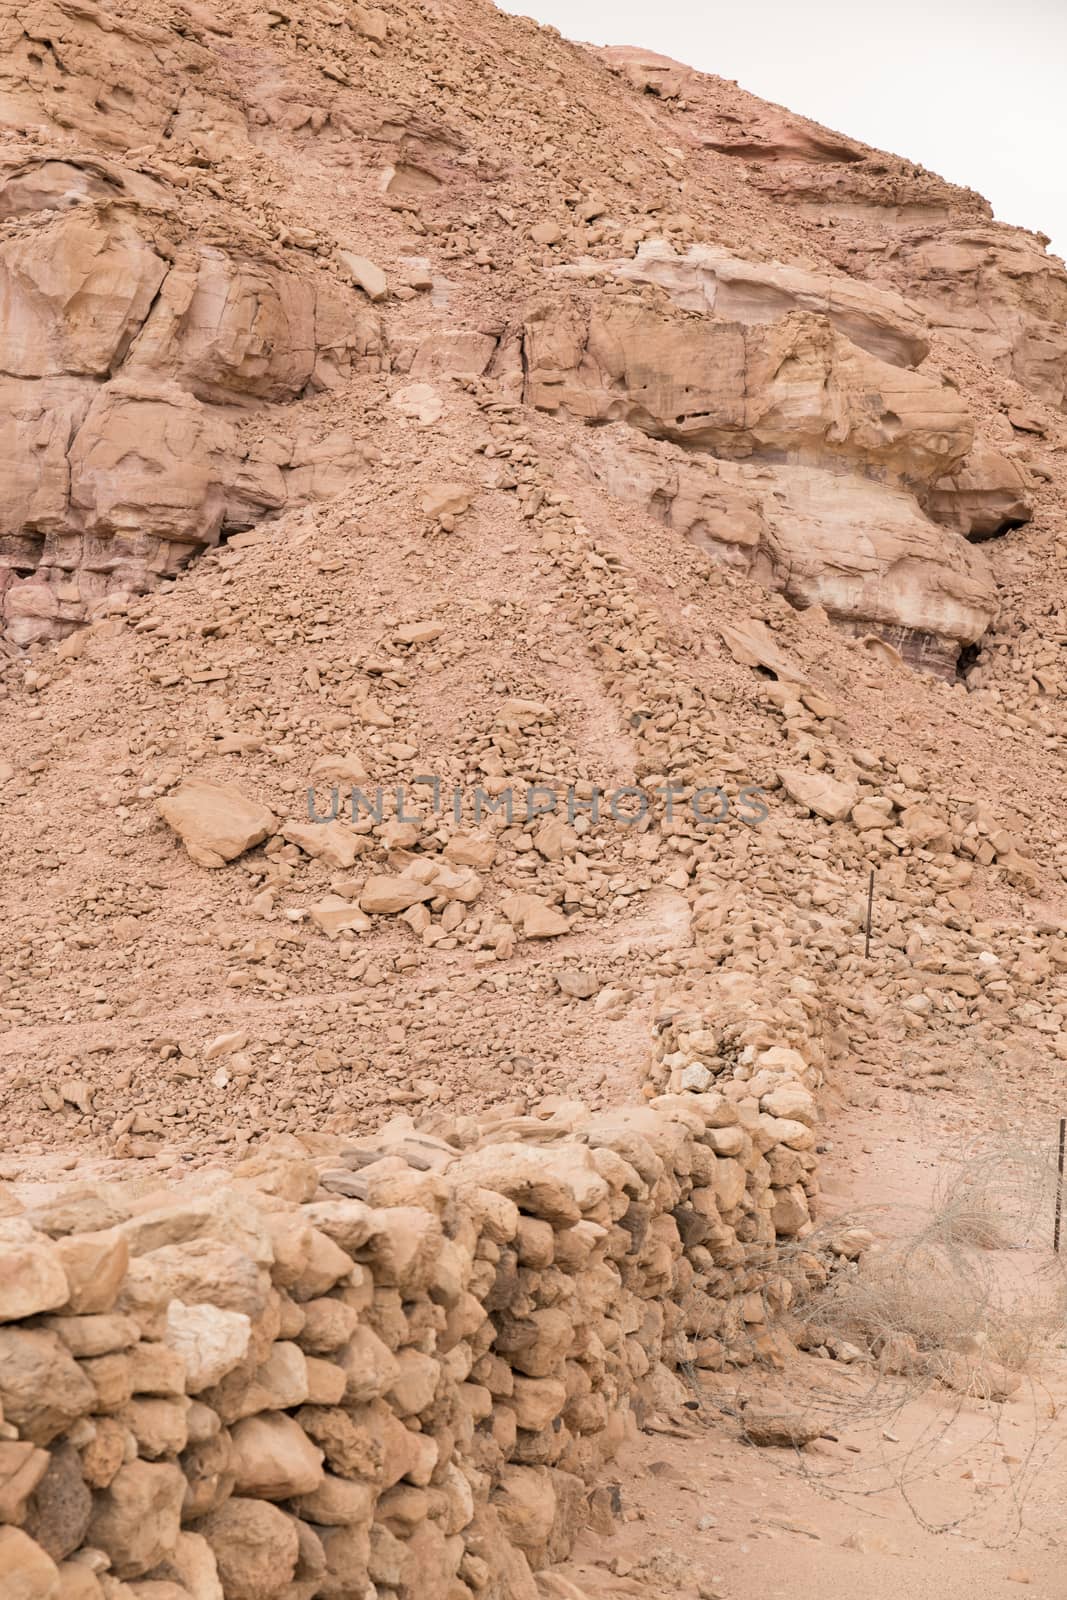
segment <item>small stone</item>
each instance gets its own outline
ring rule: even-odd
[[[600,987],[599,981],[593,974],[574,968],[566,968],[556,973],[556,983],[562,993],[573,998],[588,999],[596,995]]]
[[[367,257],[344,250],[337,250],[335,258],[350,276],[354,284],[364,292],[372,302],[378,302],[386,298],[388,291],[388,280],[383,270]]]
[[[420,497],[420,506],[427,515],[437,518],[445,515],[454,516],[460,515],[468,509],[475,495],[476,490],[460,482],[438,481],[426,487]]]

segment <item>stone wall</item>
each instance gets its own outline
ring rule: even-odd
[[[685,1402],[696,1371],[777,1355],[773,1316],[790,1302],[790,1284],[777,1267],[776,1239],[806,1233],[814,1187],[814,1107],[798,1052],[778,1047],[754,1054],[721,1094],[699,1056],[707,1035],[668,1021],[657,1070],[701,1089],[593,1114],[575,1102],[541,1107],[544,1115],[458,1124],[447,1139],[400,1121],[363,1146],[320,1135],[275,1138],[235,1169],[148,1194],[133,1184],[84,1184],[29,1210],[4,1193],[0,1202],[0,1591],[7,1600],[461,1600],[534,1600],[533,1571],[566,1557],[578,1529],[605,1512],[597,1474],[635,1425]]]

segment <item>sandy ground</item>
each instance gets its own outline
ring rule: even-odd
[[[1067,1351],[1055,1342],[1027,1367],[1019,1394],[1003,1406],[960,1397],[938,1387],[919,1393],[898,1382],[877,1384],[865,1369],[803,1355],[780,1379],[755,1371],[702,1377],[701,1407],[688,1430],[641,1434],[616,1463],[623,1513],[613,1536],[585,1535],[573,1558],[669,1590],[683,1585],[736,1600],[852,1600],[975,1600],[1013,1594],[1023,1585],[1042,1600],[1058,1600],[1065,1592],[1062,1552],[1067,1532]],[[836,1148],[825,1158],[826,1212],[857,1217],[878,1234],[909,1233],[965,1143],[979,1108],[964,1094],[917,1101],[881,1093],[868,1108],[847,1107],[832,1119],[826,1132]],[[769,1387],[798,1411],[822,1410],[828,1435],[801,1451],[754,1447],[740,1440],[734,1418],[738,1400]],[[998,1285],[1025,1304],[1064,1280],[1046,1238],[1033,1237],[1027,1247],[982,1254]]]

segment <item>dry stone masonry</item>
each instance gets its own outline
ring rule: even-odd
[[[437,1137],[401,1120],[371,1147],[313,1135],[270,1140],[218,1182],[144,1193],[120,1184],[75,1186],[29,1211],[8,1200],[0,1227],[0,1588],[19,1600],[346,1600],[350,1597],[534,1600],[534,1571],[566,1558],[577,1532],[595,1514],[600,1471],[639,1422],[686,1404],[685,1372],[779,1357],[786,1345],[773,1324],[793,1296],[775,1246],[811,1231],[816,1109],[803,1056],[785,1045],[760,1051],[720,1093],[706,1064],[716,1047],[706,1030],[669,1024],[662,1036],[672,1092],[598,1114],[566,1101],[539,1118],[490,1118]]]

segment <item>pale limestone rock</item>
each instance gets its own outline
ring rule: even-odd
[[[251,1336],[251,1320],[245,1313],[223,1309],[210,1304],[187,1305],[173,1298],[167,1308],[164,1341],[186,1363],[186,1390],[193,1395],[212,1387],[243,1361],[248,1352]]]

